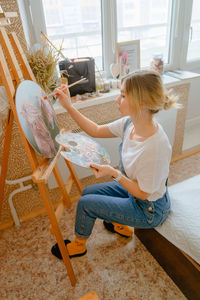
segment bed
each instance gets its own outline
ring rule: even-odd
[[[135,232],[136,235],[156,259],[188,299],[200,299],[200,174],[184,181],[169,187],[169,192],[172,204],[171,211],[166,221],[161,225],[154,229],[136,229]]]

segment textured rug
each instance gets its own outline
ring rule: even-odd
[[[96,291],[100,300],[107,300],[164,299],[177,300],[186,299],[178,288],[142,244],[135,235],[132,239],[125,239],[107,232],[104,228],[101,220],[96,221],[93,232],[87,244],[88,252],[84,257],[71,259],[77,281],[76,287],[72,287],[66,272],[65,264],[53,257],[50,252],[51,246],[56,242],[54,237],[49,233],[49,221],[47,216],[40,216],[30,221],[24,222],[19,228],[13,227],[1,232],[0,235],[0,288],[2,300],[18,300],[22,299],[75,300],[92,290]],[[169,182],[170,185],[196,175],[200,172],[200,153],[172,164],[170,169]],[[77,203],[73,203],[72,208],[65,212],[60,223],[60,227],[64,238],[74,239],[73,229],[75,214]],[[83,185],[95,182],[93,177],[82,180]]]

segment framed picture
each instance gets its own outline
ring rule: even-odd
[[[131,40],[133,41],[129,41],[121,42],[117,43],[116,47],[117,57],[117,62],[120,64],[121,68],[121,76],[128,74],[128,73],[140,68],[140,40]]]

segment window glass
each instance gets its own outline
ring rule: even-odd
[[[146,67],[150,65],[153,55],[157,53],[163,53],[164,63],[169,63],[169,47],[171,24],[171,0],[117,0],[117,11],[118,33],[118,42],[128,41],[133,40],[140,40],[141,67]]]
[[[47,32],[48,37],[55,46],[58,47],[62,44],[63,50],[63,54],[67,57],[71,58],[93,56],[98,67],[98,68],[102,69],[102,48],[101,25],[101,1],[99,0],[43,0],[43,5],[44,9]]]
[[[193,5],[191,22],[190,33],[190,38],[189,42],[188,51],[187,60],[191,60],[200,59],[200,1],[198,0],[193,0]]]

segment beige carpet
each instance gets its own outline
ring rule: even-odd
[[[63,299],[75,300],[93,289],[98,295],[100,300],[115,300],[150,299],[154,300],[161,299],[168,299],[173,300],[186,299],[181,292],[146,249],[136,237],[128,240],[114,235],[107,232],[104,228],[101,221],[97,220],[92,235],[89,240],[87,245],[88,251],[84,257],[71,259],[77,280],[76,287],[71,287],[64,264],[52,256],[50,252],[51,247],[55,242],[55,238],[49,234],[49,221],[47,216],[41,216],[27,222],[24,222],[20,228],[13,227],[0,233],[0,285],[1,295],[3,300],[27,299],[48,300],[59,300]],[[169,185],[193,176],[200,172],[200,153],[171,165],[169,180]],[[75,215],[76,203],[74,203],[70,211],[66,211],[60,223],[60,225],[64,238],[73,239],[73,227]],[[83,181],[83,186],[94,181],[94,177]]]

